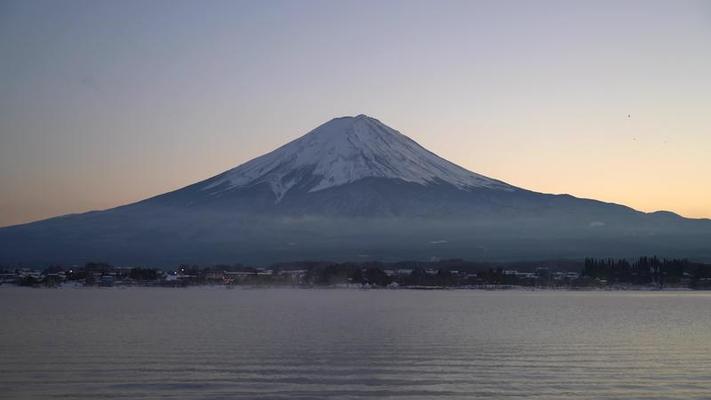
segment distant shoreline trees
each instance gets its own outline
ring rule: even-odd
[[[643,285],[650,285],[662,288],[669,285],[680,286],[687,286],[691,288],[711,288],[711,265],[692,262],[686,259],[660,259],[656,257],[641,257],[631,262],[625,259],[604,259],[586,258],[581,274],[582,276],[607,282],[608,285],[620,284]]]
[[[179,287],[206,285],[269,287],[287,286],[294,287],[363,287],[444,288],[482,288],[489,289],[519,287],[538,288],[611,288],[615,289],[636,288],[663,288],[667,287],[701,289],[711,289],[711,265],[680,259],[661,259],[657,257],[640,257],[636,260],[603,258],[588,258],[583,261],[565,261],[510,263],[471,262],[462,260],[418,261],[387,263],[373,261],[367,262],[336,263],[324,261],[313,261],[282,263],[266,267],[256,267],[237,264],[202,267],[197,265],[180,265],[172,271],[141,267],[117,267],[104,263],[87,263],[82,267],[74,266],[70,267],[52,266],[41,271],[27,268],[0,268],[0,282],[33,287],[54,287],[70,282],[86,286],[156,286]]]

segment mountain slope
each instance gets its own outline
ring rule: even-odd
[[[354,182],[366,178],[387,178],[422,184],[444,182],[462,189],[482,187],[509,190],[513,188],[502,182],[479,175],[458,166],[428,151],[406,136],[388,127],[377,120],[363,115],[333,119],[305,135],[267,154],[247,162],[212,179],[203,189],[212,193],[264,183],[269,185],[279,201],[292,188],[306,185],[309,193]]]
[[[443,258],[498,259],[534,259],[560,257],[659,255],[711,259],[711,221],[686,219],[671,213],[645,214],[623,206],[567,196],[535,193],[471,172],[433,154],[404,135],[367,116],[336,118],[282,147],[221,174],[185,188],[110,210],[60,217],[34,223],[0,229],[0,263],[82,263],[93,259],[126,264],[170,265],[175,263],[268,262],[304,259],[328,259],[337,260],[376,259],[389,260]]]

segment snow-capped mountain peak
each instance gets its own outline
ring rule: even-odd
[[[512,186],[469,171],[430,152],[406,136],[375,119],[362,114],[357,116],[336,118],[323,124],[305,135],[273,151],[208,180],[204,190],[219,188],[218,192],[268,182],[278,201],[291,189],[304,182],[309,182],[309,191],[313,192],[357,181],[366,178],[391,178],[424,185],[435,183],[448,183],[464,190],[481,187],[504,190],[514,190]]]

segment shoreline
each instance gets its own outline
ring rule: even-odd
[[[374,287],[367,287],[352,285],[310,286],[296,285],[292,286],[280,285],[206,285],[173,286],[161,285],[120,285],[108,286],[86,285],[61,285],[52,287],[42,286],[24,286],[12,284],[0,284],[0,290],[9,288],[26,289],[38,289],[61,290],[75,289],[122,290],[138,288],[143,289],[200,289],[231,290],[274,290],[287,289],[320,290],[398,291],[402,290],[411,291],[466,291],[489,292],[504,292],[508,291],[517,292],[706,292],[710,289],[697,289],[685,287],[673,287],[659,288],[644,286],[632,287],[532,287],[506,285],[502,286],[474,287],[476,286],[462,287],[425,286]]]

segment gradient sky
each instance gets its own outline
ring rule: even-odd
[[[644,211],[666,209],[691,217],[711,217],[711,1],[592,1],[588,2],[296,1],[12,1],[0,0],[0,227],[61,214],[107,208],[149,197],[202,180],[271,150],[334,117],[364,113],[377,118],[440,155],[471,170],[535,191],[570,194],[625,204]]]

